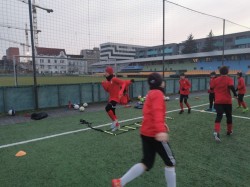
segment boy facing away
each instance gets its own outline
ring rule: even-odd
[[[214,106],[216,110],[217,115],[216,116],[214,127],[214,134],[215,141],[219,142],[221,141],[220,136],[220,129],[221,131],[220,124],[223,117],[223,113],[227,114],[226,115],[227,121],[227,133],[226,133],[229,137],[232,133],[233,124],[232,117],[232,99],[231,95],[230,90],[232,91],[235,97],[237,97],[237,95],[234,86],[233,80],[232,78],[228,76],[228,67],[224,66],[222,66],[219,71],[220,71],[221,76],[218,77],[212,82],[211,87],[215,94],[215,104]]]

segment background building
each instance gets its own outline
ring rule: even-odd
[[[89,73],[86,71],[88,71],[87,62],[88,61],[84,60],[84,56],[82,55],[67,55],[67,59],[68,67],[67,69],[69,74],[85,74]]]
[[[146,47],[144,46],[132,45],[128,44],[114,43],[107,42],[109,43],[106,43],[100,44],[100,60],[103,61],[114,61],[129,60],[134,59],[136,55],[136,50],[142,49]]]
[[[19,52],[19,48],[15,47],[10,47],[6,50],[6,54],[7,60],[12,61],[14,56],[16,56],[20,55]],[[18,57],[16,60],[16,62],[19,62],[20,61]]]

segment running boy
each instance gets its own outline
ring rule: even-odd
[[[210,105],[209,103],[209,109],[208,107],[207,111],[213,111],[213,108],[215,97],[214,91],[210,89],[211,87],[212,81],[216,78],[216,74],[214,71],[210,73],[210,80],[209,84],[210,88],[208,89],[209,97],[209,101]]]
[[[192,112],[191,111],[191,108],[189,103],[187,102],[188,98],[188,96],[190,93],[191,84],[190,83],[188,79],[184,77],[186,76],[184,75],[186,74],[182,73],[180,75],[179,85],[180,84],[179,92],[180,94],[180,106],[181,110],[180,110],[179,114],[182,114],[184,112],[183,105],[183,99],[185,104],[188,108],[188,113]]]
[[[238,91],[238,107],[236,108],[240,108],[242,105],[243,107],[242,113],[243,111],[244,113],[248,111],[249,110],[246,104],[243,100],[244,99],[244,95],[246,92],[246,87],[245,82],[242,76],[242,72],[239,72],[237,73],[238,83],[236,91]]]
[[[151,73],[148,78],[148,82],[150,89],[147,96],[143,109],[143,117],[142,126],[140,130],[141,138],[142,139],[143,157],[140,163],[135,164],[130,170],[119,179],[112,179],[112,187],[124,187],[128,183],[138,177],[146,171],[149,171],[153,166],[156,154],[157,152],[165,163],[165,176],[168,187],[176,187],[175,159],[168,143],[168,135],[169,129],[165,123],[166,107],[164,99],[164,83],[162,78],[160,74],[156,73]]]
[[[232,98],[230,93],[230,89],[232,91],[235,97],[237,97],[237,95],[234,86],[233,79],[228,76],[228,67],[224,66],[222,66],[219,71],[220,71],[221,76],[217,78],[212,82],[211,89],[214,90],[215,96],[215,107],[217,115],[215,120],[214,129],[214,137],[217,142],[221,142],[220,135],[220,124],[224,113],[226,114],[227,122],[227,135],[231,135],[233,131],[232,130],[233,123],[232,122]]]
[[[113,122],[112,121],[111,127],[112,131],[118,130],[120,126],[118,122],[118,119],[115,113],[116,104],[119,103],[121,97],[125,88],[125,82],[122,80],[115,77],[114,76],[112,67],[108,66],[105,71],[105,76],[107,80],[102,82],[102,85],[105,91],[109,93],[109,98],[108,103],[105,108],[107,113]]]

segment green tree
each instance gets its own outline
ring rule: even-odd
[[[197,45],[192,34],[190,34],[184,44],[184,48],[182,49],[182,53],[184,54],[197,53],[198,49],[197,50]]]
[[[202,47],[202,52],[206,52],[213,51],[215,48],[214,44],[214,40],[213,35],[214,37],[212,30],[211,30],[208,35],[206,39],[205,40],[203,49]]]

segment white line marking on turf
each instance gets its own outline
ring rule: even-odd
[[[216,112],[207,111],[203,110],[192,109],[192,111],[202,112],[205,113],[216,114]],[[244,119],[250,120],[250,118],[248,117],[240,116],[232,115],[232,117]],[[224,116],[226,115],[224,114],[223,114]]]
[[[4,145],[2,145],[1,144],[0,149],[14,146],[18,145],[25,144],[38,141],[52,138],[61,136],[71,134],[80,132],[89,130],[92,128],[84,128],[86,129],[82,129],[71,131],[66,132],[52,135],[46,136],[39,138],[32,139],[24,141],[16,142],[17,143],[12,143]],[[136,117],[138,118],[133,118],[125,120],[120,121],[118,122],[122,123],[134,120],[141,119],[143,118],[141,117]],[[103,125],[94,126],[97,128],[107,126],[111,124],[109,123],[105,124],[101,124]],[[207,104],[195,105],[197,106],[192,106],[192,108],[194,108],[207,105],[210,103],[205,103]],[[179,109],[174,109],[176,110],[167,111],[167,113],[170,113],[175,112],[181,110]]]

